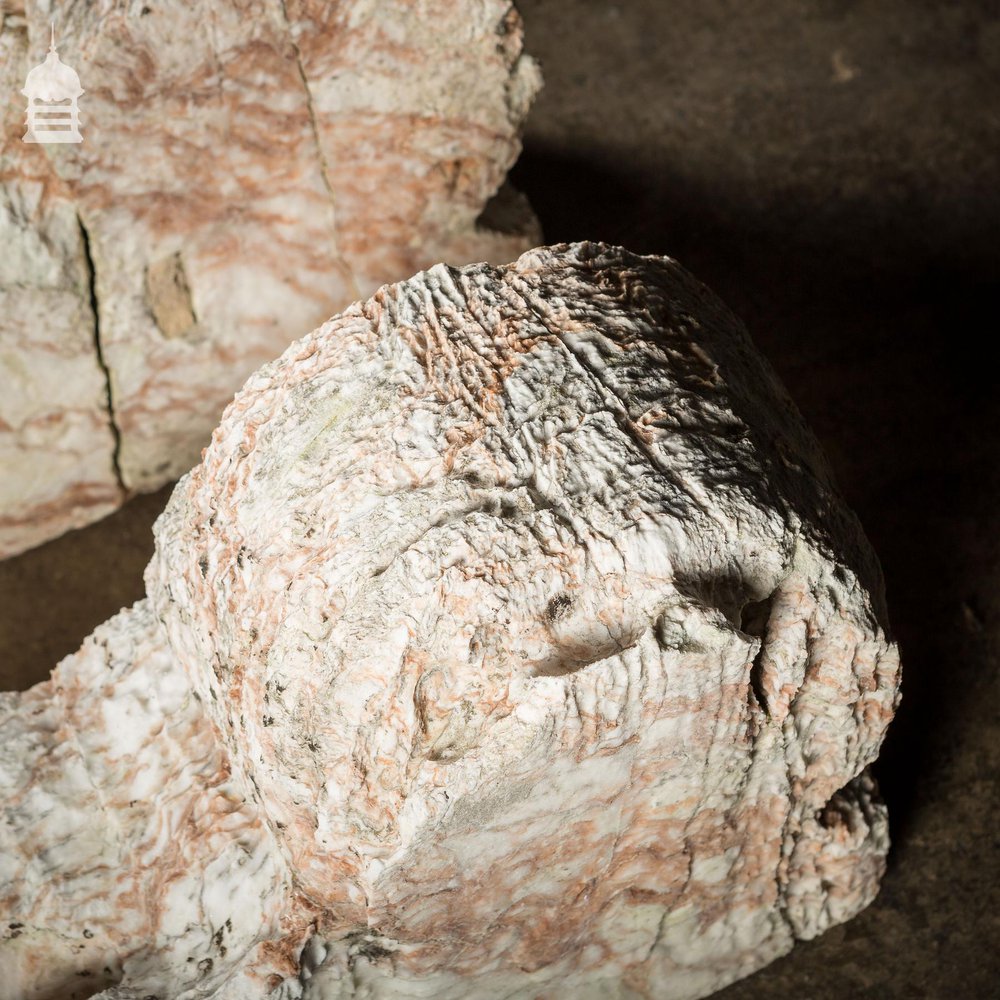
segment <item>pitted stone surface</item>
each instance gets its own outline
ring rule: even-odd
[[[7,699],[3,772],[12,858],[37,828],[48,870],[16,859],[0,883],[0,896],[21,933],[1,950],[71,978],[82,900],[92,915],[93,955],[118,997],[545,997],[557,995],[683,999],[704,996],[862,909],[876,894],[888,843],[885,813],[868,773],[898,699],[898,654],[887,636],[879,570],[860,528],[837,495],[813,439],[740,325],[711,294],[673,262],[585,243],[531,251],[509,267],[435,267],[348,309],[253,375],[228,409],[200,465],[180,483],[157,527],[157,552],[147,571],[148,600],[105,625],[41,687]],[[148,674],[163,703],[145,705],[129,761],[155,777],[151,791],[129,806],[99,790],[134,780],[114,772],[115,720],[133,716],[129,692]],[[73,743],[95,791],[82,798],[37,762],[80,726]],[[91,859],[57,853],[69,823],[118,856],[96,875]],[[97,891],[103,876],[159,904],[134,913]],[[236,879],[226,832],[248,859]],[[167,834],[191,816],[188,840]],[[60,890],[43,889],[55,864]],[[146,740],[159,721],[168,739]]]

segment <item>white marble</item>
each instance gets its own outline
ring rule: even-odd
[[[522,24],[508,0],[410,2],[247,0],[63,5],[17,0],[0,12],[0,85],[13,96],[48,48],[51,19],[56,19],[60,57],[82,78],[80,145],[22,144],[24,104],[8,101],[0,117],[0,558],[105,514],[133,491],[152,490],[192,468],[231,397],[248,375],[302,334],[388,280],[399,280],[435,262],[508,261],[541,238],[529,209],[503,234],[476,223],[519,153],[519,131],[540,81],[537,67],[522,51]]]
[[[869,773],[898,700],[899,657],[888,636],[879,568],[858,524],[837,495],[815,441],[734,316],[674,262],[584,243],[533,251],[507,267],[433,268],[349,308],[254,374],[228,408],[200,465],[181,481],[156,528],[157,552],[146,573],[148,599],[105,625],[41,687],[6,698],[0,737],[5,824],[0,830],[0,901],[18,933],[2,932],[0,997],[19,997],[36,978],[113,998],[246,999],[602,997],[695,1000],[748,973],[866,906],[877,892],[888,844],[886,816]]]

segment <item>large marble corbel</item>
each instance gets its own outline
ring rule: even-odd
[[[885,811],[868,774],[898,700],[899,663],[887,630],[879,569],[857,522],[838,496],[813,438],[736,318],[674,262],[591,243],[534,250],[508,266],[435,267],[347,309],[252,376],[229,407],[200,465],[181,481],[158,523],[145,600],[104,624],[40,686],[0,701],[0,966],[0,997],[60,1000],[76,996],[243,999],[607,997],[691,1000],[745,975],[866,906],[877,891],[888,843]]]

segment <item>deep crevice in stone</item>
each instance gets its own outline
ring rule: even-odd
[[[767,627],[772,612],[773,594],[762,600],[748,603],[742,608],[740,616],[740,630],[747,635],[759,640],[760,644],[751,665],[749,680],[751,691],[761,709],[768,712],[768,705],[763,680],[763,660]]]
[[[104,355],[101,334],[100,317],[97,290],[96,268],[93,256],[90,235],[81,215],[77,212],[77,217],[87,271],[90,304],[93,315],[93,336],[96,361],[103,374],[105,384],[106,406],[109,427],[113,441],[111,458],[114,474],[119,487],[124,493],[128,492],[122,473],[120,464],[121,446],[121,433],[116,419],[111,372]]]

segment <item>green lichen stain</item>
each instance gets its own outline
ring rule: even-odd
[[[310,464],[324,448],[331,435],[339,434],[349,427],[365,426],[366,421],[361,419],[369,414],[389,408],[392,400],[392,392],[384,380],[369,380],[347,391],[338,389],[330,396],[310,406],[310,414],[307,424],[318,428],[309,437],[307,442],[296,457],[296,463]]]

